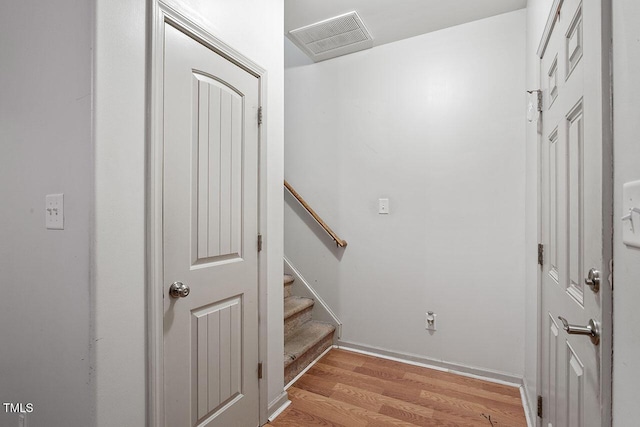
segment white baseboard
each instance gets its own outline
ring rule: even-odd
[[[469,366],[436,360],[417,355],[407,354],[350,342],[339,341],[337,347],[349,351],[357,352],[400,362],[448,372],[455,374],[484,380],[505,385],[516,387],[521,387],[523,383],[520,377],[506,373]]]
[[[288,393],[284,390],[280,395],[269,404],[268,411],[269,416],[268,417],[268,421],[271,422],[285,410],[292,402],[288,399]]]
[[[532,422],[532,409],[529,402],[528,395],[526,391],[526,387],[523,380],[523,384],[520,388],[520,393],[524,412],[527,424],[528,427],[534,427],[534,424]]]

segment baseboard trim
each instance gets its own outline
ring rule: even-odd
[[[532,420],[532,415],[534,414],[532,411],[533,408],[531,407],[526,388],[526,385],[523,378],[522,386],[520,387],[520,391],[523,408],[527,424],[528,427],[535,427],[535,426]]]
[[[452,373],[455,374],[484,380],[505,385],[516,387],[521,387],[523,383],[522,378],[511,374],[480,368],[436,360],[417,355],[402,353],[356,343],[347,342],[339,340],[336,347],[345,350],[374,356],[396,361]]]
[[[268,417],[268,421],[271,422],[279,416],[292,402],[288,399],[288,393],[284,390],[280,395],[269,404],[268,411],[269,416]]]

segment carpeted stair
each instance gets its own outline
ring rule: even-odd
[[[284,362],[285,384],[287,384],[328,348],[332,345],[335,326],[313,320],[312,315],[314,303],[313,299],[292,295],[291,289],[294,279],[291,275],[284,275],[284,343]]]

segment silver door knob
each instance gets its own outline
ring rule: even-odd
[[[190,292],[190,288],[186,285],[181,282],[174,282],[170,287],[169,291],[169,295],[173,298],[183,298],[188,296]]]
[[[600,284],[600,273],[597,269],[593,268],[591,268],[588,273],[588,276],[585,280],[585,284],[589,286],[594,293],[598,293],[599,292]]]
[[[566,319],[560,316],[557,318],[559,318],[563,324],[563,328],[568,334],[585,335],[590,336],[591,340],[594,345],[598,345],[600,338],[600,323],[592,319],[589,320],[589,323],[586,327],[574,325],[570,325]]]

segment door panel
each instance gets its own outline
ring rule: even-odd
[[[549,273],[550,277],[557,283],[559,283],[558,240],[558,234],[559,202],[559,192],[560,162],[561,154],[559,150],[558,134],[557,127],[549,138],[549,194],[548,198],[549,208],[549,237],[548,248],[550,268]]]
[[[612,291],[604,285],[597,294],[584,284],[589,268],[597,268],[605,278],[608,267],[605,256],[609,244],[603,214],[603,206],[610,202],[603,191],[610,182],[603,172],[607,146],[603,138],[604,109],[602,69],[602,28],[598,24],[602,18],[602,2],[592,0],[567,0],[558,2],[560,8],[552,17],[553,25],[541,59],[541,78],[544,105],[541,121],[540,171],[541,175],[541,232],[546,251],[542,269],[540,314],[542,335],[541,370],[544,426],[601,426],[606,417],[602,392],[611,386],[603,383],[602,358],[611,356],[601,353],[600,346],[593,344],[589,336],[568,334],[558,317],[566,318],[571,325],[586,326],[591,319],[603,324],[602,298]],[[610,325],[610,317],[603,320]]]
[[[549,396],[548,415],[548,427],[559,426],[557,422],[557,415],[556,402],[558,391],[556,380],[557,380],[557,366],[558,344],[559,328],[554,318],[548,315],[549,334],[548,351],[546,355],[548,359],[549,367],[547,374],[547,395]]]
[[[258,379],[258,262],[256,241],[258,232],[258,127],[259,79],[170,25],[165,23],[164,82],[163,203],[164,319],[164,414],[166,426],[257,426],[259,422]],[[168,296],[172,282],[182,282],[191,289],[187,297],[175,298]]]
[[[582,99],[567,115],[565,124],[568,128],[567,146],[568,150],[567,155],[568,170],[567,179],[569,208],[568,219],[568,229],[569,277],[568,292],[579,304],[583,305],[583,277],[584,273],[583,260],[583,179],[582,175],[584,164],[583,160],[582,119]]]
[[[193,73],[193,112],[192,116],[194,135],[198,135],[198,143],[193,145],[194,173],[192,193],[197,195],[193,200],[192,211],[198,216],[192,222],[193,233],[192,238],[194,264],[201,264],[226,259],[241,258],[242,239],[240,226],[242,215],[241,195],[242,175],[242,97],[231,88],[209,77]]]
[[[192,375],[192,395],[199,397],[192,402],[192,414],[197,416],[192,419],[193,424],[207,415],[216,412],[223,406],[240,395],[242,391],[240,381],[241,376],[242,350],[241,336],[242,330],[242,300],[237,297],[230,300],[215,304],[192,312],[191,324],[192,338],[192,363],[191,367]]]
[[[566,344],[566,351],[567,359],[566,363],[567,381],[568,385],[566,389],[566,395],[563,399],[567,404],[568,421],[566,425],[570,427],[579,427],[585,425],[583,421],[583,407],[585,403],[584,398],[585,393],[584,386],[584,377],[585,369],[583,364],[568,342]]]

